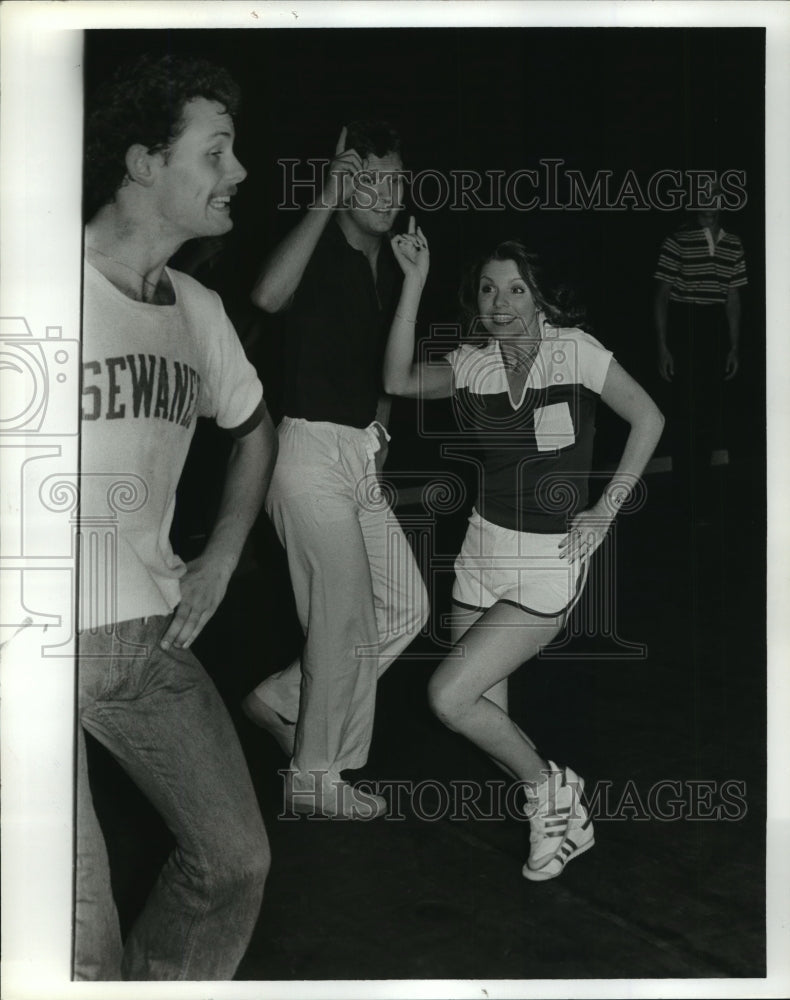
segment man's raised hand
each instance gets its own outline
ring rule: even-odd
[[[349,199],[355,190],[355,176],[363,170],[363,163],[356,151],[352,149],[346,150],[347,128],[343,125],[337,142],[334,157],[330,164],[322,195],[322,206],[330,208],[337,208]]]

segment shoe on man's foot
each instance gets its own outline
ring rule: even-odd
[[[258,696],[254,689],[242,702],[242,708],[246,716],[256,725],[266,730],[272,735],[289,759],[293,757],[296,725],[285,719]]]
[[[370,820],[385,814],[387,810],[387,801],[381,796],[363,791],[343,780],[337,772],[311,771],[300,773],[297,779],[298,787],[294,787],[294,770],[285,773],[285,803],[287,808],[298,813],[335,819]]]
[[[522,870],[524,877],[532,881],[544,881],[560,875],[568,861],[590,849],[594,844],[593,824],[581,800],[585,782],[569,768],[560,769],[550,760],[551,771],[547,780],[538,785],[534,795],[528,795],[525,810],[531,825],[529,857]]]

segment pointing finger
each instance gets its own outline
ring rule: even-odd
[[[408,232],[409,235],[415,235],[415,219],[413,215],[409,217]]]
[[[336,154],[339,154],[345,151],[346,142],[347,134],[347,127],[344,125],[341,130],[337,143],[335,151]]]

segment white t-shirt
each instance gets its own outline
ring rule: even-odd
[[[175,293],[174,305],[154,305],[129,299],[89,263],[85,261],[82,342],[81,513],[79,628],[83,629],[145,616],[170,613],[180,600],[179,580],[186,568],[168,542],[174,512],[176,489],[193,435],[197,416],[214,417],[220,427],[234,430],[251,418],[262,399],[262,387],[217,294],[183,273],[166,269]]]

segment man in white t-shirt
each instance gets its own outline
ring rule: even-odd
[[[217,691],[189,647],[219,605],[266,492],[276,453],[276,440],[257,377],[216,294],[165,264],[183,243],[195,237],[218,236],[231,229],[230,200],[247,173],[232,153],[238,89],[225,72],[200,60],[145,58],[121,72],[99,92],[87,117],[84,193],[87,217],[83,299],[80,581],[77,867],[74,957],[74,979],[230,980],[248,945],[259,910],[270,859],[265,830],[237,735]],[[110,751],[161,814],[177,841],[138,919],[122,942],[111,892],[108,858],[89,790],[83,729],[88,731]],[[169,539],[177,486],[198,416],[213,417],[234,439],[217,520],[201,556],[185,565],[172,550]]]

